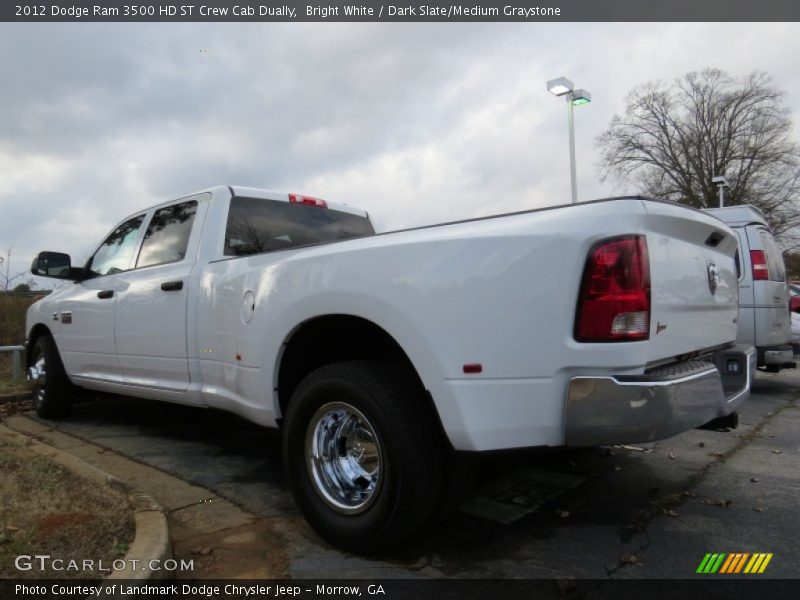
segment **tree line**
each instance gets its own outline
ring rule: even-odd
[[[612,179],[645,195],[700,208],[719,206],[718,188],[711,180],[717,176],[725,176],[729,186],[725,191],[725,205],[751,204],[763,211],[787,257],[800,250],[800,147],[794,137],[790,112],[785,103],[785,93],[776,87],[768,74],[757,71],[738,79],[719,69],[709,68],[702,71],[688,73],[671,82],[651,81],[635,87],[626,97],[624,111],[614,117],[596,142],[600,154],[598,169],[602,180]]]

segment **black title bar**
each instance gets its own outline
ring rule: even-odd
[[[796,598],[800,588],[797,580],[763,579],[720,577],[694,579],[608,579],[596,580],[567,578],[556,580],[417,579],[257,580],[228,580],[220,579],[186,580],[49,580],[42,579],[0,580],[0,593],[3,600],[84,600],[88,597],[105,599],[125,597],[147,600],[326,600],[333,598],[340,600],[550,600],[625,599],[670,600],[701,597],[707,600],[750,600]]]
[[[800,2],[789,0],[519,0],[494,1],[422,0],[418,2],[385,2],[380,0],[301,2],[293,0],[243,0],[239,1],[205,0],[179,2],[99,0],[60,0],[43,2],[14,1],[0,3],[0,21],[13,22],[170,22],[325,22],[604,22],[659,22],[670,21],[693,22],[753,22],[800,21]]]

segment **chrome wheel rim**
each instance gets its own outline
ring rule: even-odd
[[[46,396],[46,362],[43,352],[38,352],[35,357],[33,364],[28,368],[27,378],[32,386],[33,397],[34,401],[37,406],[41,405],[44,401]]]
[[[358,409],[344,402],[331,402],[320,407],[310,420],[306,435],[305,452],[308,471],[317,492],[330,507],[342,514],[356,514],[364,511],[374,502],[380,487],[384,459],[379,437],[371,423]]]

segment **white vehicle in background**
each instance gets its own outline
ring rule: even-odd
[[[790,294],[783,259],[765,217],[758,209],[749,205],[743,205],[705,210],[727,224],[735,231],[739,246],[737,256],[739,276],[739,319],[737,339],[740,343],[753,345],[757,348],[758,366],[770,372],[777,372],[783,368],[795,367],[791,342]]]
[[[134,213],[116,226],[83,267],[73,267],[68,255],[42,251],[33,262],[33,274],[68,280],[58,290],[30,307],[27,317],[29,376],[34,385],[34,407],[43,418],[65,417],[77,387],[226,410],[268,427],[281,427],[287,476],[300,509],[318,533],[336,545],[362,552],[397,542],[416,533],[448,504],[445,490],[459,478],[452,466],[455,451],[479,452],[523,447],[582,446],[651,441],[735,415],[736,407],[748,397],[755,350],[736,344],[737,290],[735,234],[724,223],[699,211],[639,198],[617,198],[375,235],[366,212],[308,197],[240,187],[218,187]]]

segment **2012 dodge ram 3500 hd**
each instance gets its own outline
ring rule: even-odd
[[[281,426],[286,472],[299,507],[316,530],[337,545],[363,551],[399,541],[420,529],[440,507],[453,451],[482,451],[535,446],[594,445],[657,440],[729,415],[748,396],[754,349],[735,346],[738,308],[734,234],[724,223],[698,211],[640,198],[619,198],[378,234],[363,211],[304,196],[237,187],[219,187],[137,212],[115,227],[83,267],[73,267],[68,255],[42,251],[33,262],[34,274],[69,280],[30,308],[27,319],[29,377],[35,385],[35,408],[44,418],[66,415],[76,387],[227,410],[269,427]]]

